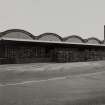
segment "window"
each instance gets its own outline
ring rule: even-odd
[[[13,47],[5,47],[5,57],[15,57],[16,55],[16,49]]]

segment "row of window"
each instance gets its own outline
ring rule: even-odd
[[[34,47],[30,48],[26,47],[22,47],[19,53],[19,57],[44,57],[45,55],[45,48],[39,47]]]
[[[68,61],[66,62],[71,61],[75,61],[73,60],[80,61],[81,60],[82,61],[91,59],[89,60],[93,60],[97,59],[95,60],[102,58],[100,59],[104,59],[105,54],[102,50],[98,51],[94,50],[86,50],[82,51],[75,49],[76,50],[72,49],[74,50],[70,49],[72,50],[67,49],[69,50],[65,49],[67,50],[61,49],[63,50],[59,49],[56,49],[55,52],[55,59],[57,60]]]
[[[78,59],[84,59],[86,56],[87,60],[89,58],[94,58],[101,57],[105,56],[104,50],[103,53],[101,49],[101,51],[97,51],[91,50],[92,51],[86,50],[84,51],[86,52],[81,51],[83,52],[76,50],[78,49],[73,50],[75,49],[70,49],[72,50],[65,48],[67,49],[57,49],[57,48],[52,51],[53,54],[52,55],[48,49],[47,48],[47,52],[46,49],[43,47],[30,47],[32,48],[28,47],[22,47],[18,48],[14,47],[5,47],[5,57],[21,57],[19,58],[24,57],[22,58],[27,57],[31,57],[29,58],[36,57],[47,57],[49,51],[49,56],[55,59],[62,59],[66,60],[75,59],[73,58]]]
[[[22,47],[17,49],[13,47],[6,47],[5,50],[5,57],[17,57],[15,56],[20,57],[41,57],[45,56],[45,48],[39,47],[30,47],[32,48],[26,47]]]

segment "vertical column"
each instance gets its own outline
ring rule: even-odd
[[[104,26],[104,43],[105,41],[105,24]]]

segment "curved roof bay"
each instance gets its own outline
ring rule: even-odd
[[[76,35],[72,35],[70,36],[64,37],[63,40],[65,41],[69,41],[67,42],[72,41],[74,40],[72,39],[78,39],[74,41],[76,41],[79,42],[77,41],[84,43],[86,41],[81,37]]]
[[[103,42],[97,38],[93,37],[91,37],[87,39],[86,43],[96,43],[101,44]]]
[[[10,34],[15,32],[19,32],[24,34],[28,36],[33,39],[37,38],[36,37],[27,31],[19,29],[11,29],[3,32],[1,32],[0,37],[4,37],[8,34]]]
[[[38,40],[43,40],[56,41],[62,41],[63,40],[62,37],[57,34],[53,33],[51,33],[47,32],[49,33],[44,33],[38,36],[37,37]]]

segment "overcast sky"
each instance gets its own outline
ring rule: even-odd
[[[62,37],[70,35],[78,35],[84,38],[92,37],[96,37],[100,39],[103,39],[104,34],[105,14],[105,0],[0,0],[0,31],[4,31],[8,29],[22,29],[26,30],[35,35],[38,35],[47,32],[51,32],[56,33]]]

